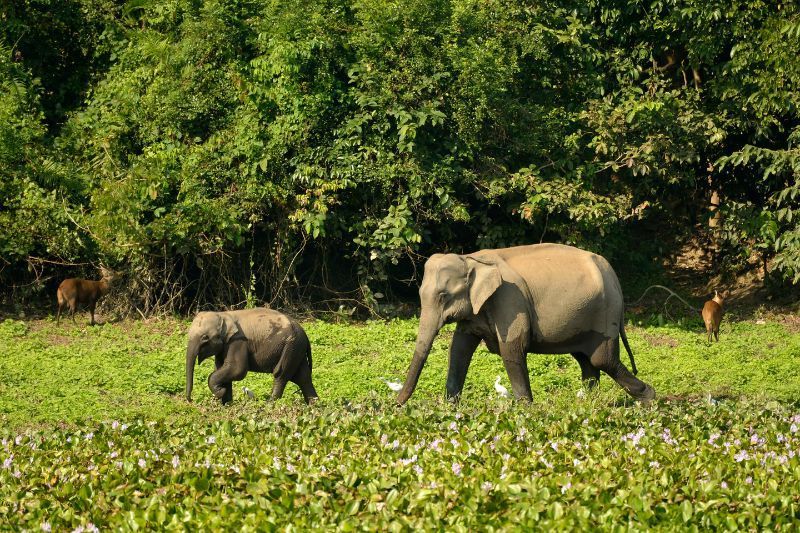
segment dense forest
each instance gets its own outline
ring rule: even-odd
[[[96,276],[99,263],[124,272],[120,291],[142,314],[257,302],[321,304],[348,301],[367,306],[413,293],[423,259],[433,251],[462,251],[544,241],[570,243],[602,253],[622,268],[647,269],[690,240],[705,243],[714,255],[716,270],[734,272],[756,259],[777,286],[800,282],[800,7],[796,2],[676,0],[632,1],[402,0],[6,0],[0,3],[0,290],[5,302],[52,301],[54,286],[66,275]]]

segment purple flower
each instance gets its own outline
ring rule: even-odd
[[[109,458],[113,459],[117,457],[119,452],[113,451],[109,454]]]
[[[419,475],[421,475],[423,471],[421,467],[417,464],[416,464],[411,468]]]
[[[89,522],[86,527],[86,531],[92,533],[99,533],[99,529],[91,522]]]
[[[14,470],[13,476],[18,479],[21,477],[21,472],[17,469]]]
[[[117,421],[115,420],[113,421],[112,422],[112,429],[116,430],[120,425],[121,424]]]
[[[662,439],[666,444],[673,445],[677,444],[677,442],[671,435],[669,428],[664,428],[661,435]]]
[[[558,443],[556,442],[552,442],[551,441],[550,446],[553,450],[557,452],[559,447]]]
[[[386,446],[387,442],[388,442],[388,435],[384,434],[382,434],[380,440],[381,445]]]
[[[728,488],[728,484],[724,481],[723,480],[720,484],[720,486],[722,489],[726,489]]]
[[[709,436],[708,443],[709,444],[715,445],[715,441],[720,437],[720,433],[713,433]]]
[[[41,530],[45,532],[50,532],[51,530],[51,526],[49,522],[43,522],[41,525]]]
[[[179,460],[178,456],[174,455],[171,462],[172,464],[173,468],[177,469],[180,464],[180,460]]]
[[[776,438],[778,443],[781,443],[785,441],[785,438],[783,434],[778,434]]]
[[[481,486],[482,490],[487,491],[487,492],[492,490],[493,489],[493,485],[491,482],[487,481],[485,481]]]
[[[456,422],[451,422],[449,426],[449,429],[452,431],[458,431],[458,426]]]
[[[734,457],[737,463],[749,459],[749,455],[747,451],[745,450],[740,450]]]
[[[18,445],[22,442],[23,436],[21,435],[17,435],[15,438],[15,444]]]
[[[459,463],[453,463],[451,468],[453,472],[456,476],[460,476],[461,474],[462,469],[462,465]]]
[[[745,480],[745,483],[752,486],[753,480],[751,476],[747,476]]]
[[[417,459],[417,455],[415,454],[410,458],[405,458],[400,460],[401,463],[405,466],[410,465],[408,464],[416,463]]]
[[[434,439],[429,446],[431,450],[439,451],[441,450],[440,445],[443,441],[440,439]]]
[[[94,435],[93,432],[89,432],[84,436],[84,440],[88,440],[86,441],[92,440]]]
[[[635,447],[638,446],[639,441],[644,437],[645,433],[645,429],[641,426],[635,433],[633,432],[627,434],[620,439],[623,441],[630,441]]]
[[[11,466],[13,462],[14,454],[11,454],[8,458],[4,460],[3,464],[3,468],[8,470]]]
[[[652,468],[657,468],[661,466],[659,462],[657,461],[651,461],[648,465]]]
[[[790,432],[795,433],[798,431],[798,427],[797,424],[793,423],[792,423],[790,427]]]
[[[569,480],[566,484],[561,487],[561,493],[563,494],[572,487],[571,481],[570,483]]]
[[[144,459],[140,458],[138,461],[138,466],[141,468],[145,468],[146,464],[146,462]]]
[[[72,530],[72,533],[84,533],[85,529],[83,525],[80,525],[78,526]]]

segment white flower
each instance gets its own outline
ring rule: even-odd
[[[212,444],[216,443],[216,439],[215,436],[211,435],[213,436],[209,436],[206,440],[208,444]]]
[[[487,481],[481,484],[481,486],[482,490],[487,491],[487,492],[492,490],[493,489],[493,485],[491,482]]]
[[[146,465],[146,461],[142,458],[141,457],[138,461],[138,465],[140,468],[144,468]]]
[[[659,462],[657,461],[651,461],[648,465],[652,468],[657,468],[661,466]]]
[[[576,466],[580,465],[581,463],[581,461],[579,459],[575,458],[573,460],[573,465]]]
[[[728,484],[724,481],[723,480],[720,484],[720,486],[722,489],[726,489],[728,488]]]
[[[451,468],[454,474],[460,477],[462,469],[462,465],[459,463],[453,463]]]
[[[423,471],[421,467],[417,464],[416,463],[413,467],[413,469],[418,475],[422,474]]]
[[[567,482],[566,484],[561,487],[561,493],[563,494],[572,487],[572,486],[571,482]]]
[[[94,435],[93,432],[89,432],[84,436],[84,440],[92,440]]]
[[[456,422],[451,422],[449,426],[449,429],[452,431],[458,431],[458,426]]]
[[[234,465],[232,467],[231,465],[231,470],[238,474],[240,474],[240,468],[238,466]]]
[[[751,485],[753,482],[753,480],[751,476],[747,476],[749,477],[745,478],[745,483]]]
[[[86,526],[86,531],[92,533],[99,533],[99,529],[91,522],[89,522]]]
[[[790,432],[795,433],[798,431],[798,426],[794,423],[792,423],[790,427]]]
[[[41,525],[41,530],[45,532],[50,532],[51,530],[51,526],[49,522],[43,522]]]
[[[178,456],[173,456],[171,463],[172,463],[173,468],[177,469],[180,464],[180,460],[179,460]]]
[[[124,431],[129,427],[127,424],[122,424],[121,426],[121,430]]]
[[[556,442],[552,442],[551,441],[550,446],[553,450],[557,452],[559,447],[558,443]]]

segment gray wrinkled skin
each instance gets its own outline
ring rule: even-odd
[[[646,402],[656,397],[654,390],[634,376],[619,360],[619,340],[621,336],[636,371],[624,330],[624,303],[619,281],[609,263],[601,256],[569,246],[554,244],[539,244],[491,250],[483,250],[467,255],[435,254],[425,263],[425,271],[419,292],[421,304],[420,325],[414,355],[403,387],[398,396],[398,403],[404,404],[413,392],[436,335],[444,324],[454,322],[458,324],[451,344],[447,386],[448,397],[456,398],[461,394],[472,355],[482,340],[490,352],[501,356],[516,398],[532,400],[526,357],[527,353],[571,353],[581,366],[583,380],[591,387],[597,384],[601,370],[609,375],[633,397]]]

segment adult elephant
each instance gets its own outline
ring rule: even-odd
[[[191,402],[195,362],[214,356],[216,369],[209,377],[208,384],[213,394],[225,404],[232,402],[232,382],[242,380],[248,371],[273,373],[274,381],[271,399],[280,399],[289,380],[300,386],[307,404],[318,397],[311,380],[312,364],[310,343],[303,328],[295,321],[280,312],[263,308],[224,312],[201,312],[196,315],[189,330],[186,357],[186,398]]]
[[[656,396],[653,388],[636,378],[620,361],[619,337],[624,341],[635,374],[636,368],[624,330],[623,297],[618,278],[608,262],[601,256],[569,246],[554,244],[540,244],[481,251],[466,255],[435,254],[427,260],[419,293],[421,302],[420,324],[414,355],[404,384],[398,396],[398,404],[404,404],[413,393],[435,337],[444,323],[457,323],[450,350],[446,390],[449,398],[460,396],[474,351],[482,339],[490,352],[501,356],[516,398],[532,400],[532,396],[526,359],[526,353],[571,353],[580,365],[583,379],[591,386],[597,385],[601,370],[609,375],[635,399],[648,401]]]

